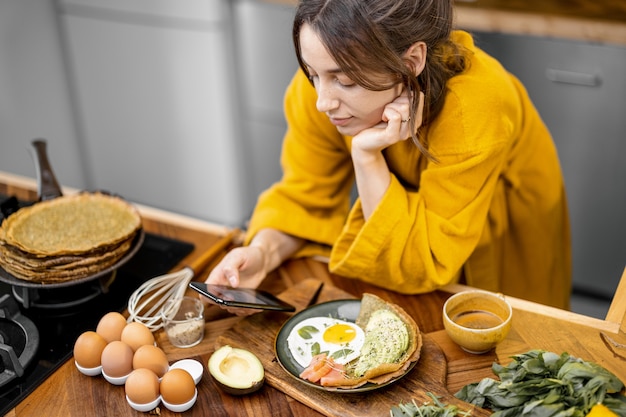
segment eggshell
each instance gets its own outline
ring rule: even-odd
[[[200,382],[204,371],[202,364],[198,361],[193,359],[184,359],[176,362],[171,365],[168,369],[175,369],[179,368],[189,372],[192,376],[196,385]]]
[[[146,404],[151,402],[158,398],[160,392],[158,376],[152,371],[148,369],[142,368],[133,370],[128,377],[125,383],[125,393],[132,402],[139,404]]]
[[[131,347],[134,352],[141,346],[146,345],[154,345],[155,340],[153,335],[149,328],[142,323],[138,322],[131,322],[126,325],[123,330],[121,336],[121,341],[122,341]]]
[[[182,369],[173,369],[165,373],[165,374],[161,380],[160,387],[161,396],[165,402],[172,404],[183,404],[193,399],[195,392],[195,385],[194,380],[190,373]]]
[[[152,345],[143,345],[138,348],[133,357],[133,369],[147,368],[156,374],[160,378],[169,370],[169,362],[163,350],[156,346]]]
[[[122,341],[113,341],[106,345],[106,346],[102,352],[101,360],[103,372],[112,377],[121,377],[127,375],[132,371],[133,351],[131,347]]]
[[[123,315],[117,312],[109,312],[102,317],[98,323],[96,330],[96,333],[100,334],[108,343],[113,342],[111,341],[121,340],[121,334],[127,323]]]
[[[101,365],[101,355],[107,344],[106,340],[100,335],[93,331],[87,331],[78,336],[73,351],[75,361],[81,366],[85,368],[94,368]]]

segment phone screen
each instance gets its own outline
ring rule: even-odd
[[[246,288],[234,288],[226,286],[216,285],[212,285],[196,282],[190,282],[190,287],[218,304],[226,306],[235,307],[283,311],[295,311],[295,307],[289,304],[284,302],[273,295],[265,291]]]

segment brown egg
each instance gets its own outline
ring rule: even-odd
[[[133,369],[145,368],[150,370],[155,373],[158,377],[162,377],[166,373],[169,368],[169,362],[163,350],[156,346],[152,345],[143,345],[138,348],[133,357]]]
[[[108,343],[113,342],[111,341],[121,340],[121,335],[123,330],[127,323],[123,315],[117,312],[109,312],[102,317],[98,323],[96,330],[96,333],[100,334]]]
[[[133,351],[131,347],[122,341],[113,341],[106,345],[106,346],[102,352],[101,360],[103,373],[111,377],[122,377],[127,375],[132,371]]]
[[[193,378],[190,373],[182,369],[173,369],[165,373],[165,374],[161,380],[160,387],[161,396],[165,402],[172,404],[182,404],[191,400],[195,393],[195,384]]]
[[[75,361],[81,366],[85,368],[94,368],[101,365],[101,355],[107,344],[106,340],[100,335],[93,331],[87,331],[78,336],[73,351]]]
[[[121,336],[121,340],[127,344],[135,351],[141,346],[146,345],[154,345],[155,340],[153,335],[149,328],[142,323],[138,322],[131,322],[126,325],[123,330]]]
[[[137,404],[146,404],[155,400],[159,395],[159,383],[158,376],[149,369],[141,368],[132,371],[125,383],[125,393],[131,401]]]

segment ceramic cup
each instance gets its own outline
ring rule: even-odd
[[[505,299],[503,295],[481,290],[469,290],[452,295],[445,303],[443,309],[443,320],[445,329],[452,340],[464,350],[470,353],[479,354],[487,352],[492,349],[500,342],[505,339],[511,327],[512,307]]]
[[[171,344],[177,347],[184,348],[195,346],[200,343],[204,336],[204,306],[200,299],[188,296],[180,298],[172,299],[168,301],[162,310],[162,315],[163,327]]]

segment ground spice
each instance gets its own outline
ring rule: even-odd
[[[173,323],[168,324],[165,329],[169,339],[172,344],[178,347],[190,347],[199,343],[202,339],[204,335],[204,320],[195,320],[187,322]]]

